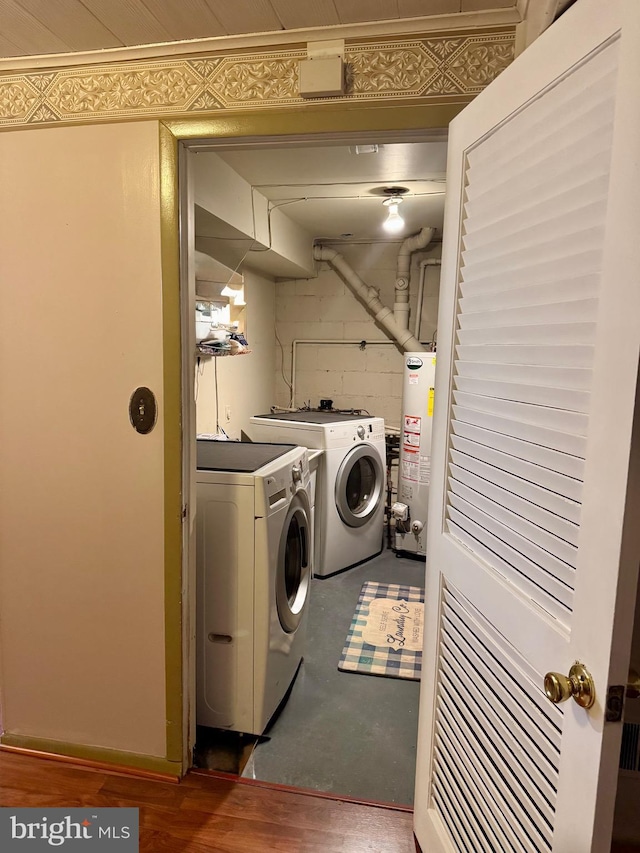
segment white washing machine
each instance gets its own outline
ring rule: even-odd
[[[307,449],[297,446],[205,440],[197,440],[197,536],[196,553],[197,575],[197,724],[260,735],[284,697],[295,676],[304,651],[307,608],[312,568],[312,529],[309,492],[310,478]]]
[[[325,577],[353,566],[379,554],[382,550],[386,471],[386,451],[383,419],[324,411],[300,411],[255,416],[251,418],[250,435],[258,441],[291,441],[313,450],[323,450],[317,473],[314,528],[315,532],[314,576]]]

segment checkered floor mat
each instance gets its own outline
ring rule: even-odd
[[[422,630],[424,615],[424,589],[398,584],[386,584],[375,582],[364,582],[338,667],[339,670],[420,681],[422,658]]]

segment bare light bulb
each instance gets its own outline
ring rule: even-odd
[[[390,233],[395,234],[401,232],[405,225],[405,221],[400,215],[398,211],[399,206],[402,201],[402,198],[398,196],[393,196],[385,201],[383,204],[389,208],[388,216],[383,225],[384,230]]]

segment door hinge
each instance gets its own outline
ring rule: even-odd
[[[620,722],[622,718],[626,688],[626,685],[614,685],[608,687],[606,696],[605,715],[606,722]]]
[[[188,505],[184,504],[182,508],[181,519],[183,521],[187,520],[188,510]]]

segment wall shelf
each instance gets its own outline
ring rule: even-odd
[[[246,349],[238,352],[232,352],[229,350],[218,350],[196,346],[196,357],[213,357],[217,358],[222,357],[232,357],[246,355],[251,353],[251,350]]]

